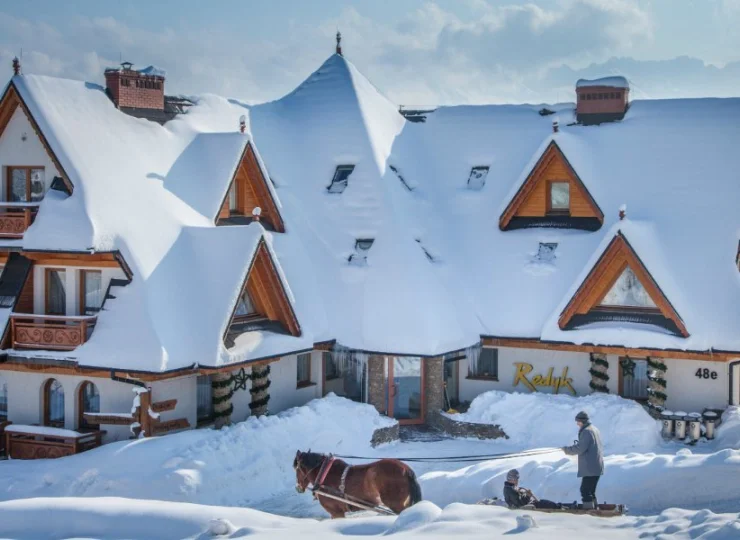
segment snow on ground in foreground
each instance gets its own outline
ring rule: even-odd
[[[465,414],[454,415],[455,419],[476,423],[499,424],[514,443],[526,448],[562,446],[574,439],[577,433],[575,415],[582,410],[588,413],[593,424],[599,428],[606,454],[655,451],[662,441],[657,424],[637,402],[608,394],[594,394],[582,397],[575,397],[561,394],[555,395],[536,393],[510,393],[499,391],[489,391],[476,397]]]
[[[488,414],[495,419],[497,407],[502,407],[522,426],[520,434],[512,429],[513,439],[489,441],[449,439],[432,442],[406,442],[371,448],[369,442],[374,429],[393,424],[372,407],[331,396],[271,417],[255,418],[220,431],[197,430],[155,438],[114,443],[77,456],[54,460],[0,462],[0,500],[45,497],[122,497],[236,507],[249,507],[293,517],[326,517],[325,512],[309,494],[296,494],[292,463],[297,449],[376,458],[389,457],[453,456],[515,452],[542,445],[559,447],[570,443],[578,435],[572,412],[596,404],[591,398],[571,399],[567,407],[554,406],[551,395],[535,394],[508,400],[485,394],[481,399],[492,404]],[[615,440],[607,444],[606,471],[597,492],[601,501],[625,503],[633,514],[657,513],[672,506],[698,510],[706,508],[716,512],[739,511],[740,501],[740,450],[722,446],[737,443],[740,415],[737,410],[725,415],[725,423],[718,431],[718,441],[689,448],[679,443],[658,440],[649,448],[647,434],[639,437],[641,453],[624,453],[626,444]],[[542,498],[569,502],[579,498],[576,460],[559,452],[471,464],[449,462],[433,463],[410,463],[419,476],[424,498],[442,508],[452,503],[474,503],[485,497],[500,496],[506,472],[516,466],[521,472],[521,482]],[[599,397],[599,406],[613,413],[617,426],[633,417],[637,431],[645,429],[645,419],[618,398]],[[593,413],[603,432],[630,439],[629,429],[622,427],[610,431],[608,419]],[[544,434],[528,438],[524,433],[527,425]],[[650,420],[657,434],[659,424]]]
[[[556,515],[523,511],[511,511],[504,508],[454,504],[442,509],[429,502],[422,502],[397,517],[358,517],[341,520],[316,520],[279,517],[254,510],[144,500],[140,501],[116,498],[78,499],[34,499],[0,503],[0,537],[19,539],[75,538],[159,540],[193,538],[252,538],[321,540],[335,538],[384,535],[439,540],[453,537],[475,539],[505,538],[511,535],[524,539],[600,540],[646,538],[734,540],[740,537],[740,521],[737,514],[717,514],[707,511],[666,510],[658,516],[646,518],[627,517],[603,519],[588,516]]]

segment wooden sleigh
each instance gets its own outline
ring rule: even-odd
[[[548,508],[536,508],[531,504],[518,508],[511,508],[503,501],[497,498],[492,499],[488,499],[478,502],[479,505],[488,505],[499,506],[516,510],[522,510],[539,512],[557,514],[563,514],[590,515],[598,517],[619,517],[627,514],[628,508],[622,504],[598,504],[595,509],[585,509],[576,503],[562,503],[561,508],[554,509]]]

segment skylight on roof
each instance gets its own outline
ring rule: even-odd
[[[413,188],[408,184],[398,168],[392,165],[389,165],[389,167],[395,174],[401,182],[405,188],[409,191],[413,191],[414,188]]]
[[[558,243],[550,242],[540,242],[539,244],[538,251],[534,259],[538,262],[552,263],[557,256],[556,251]]]
[[[355,167],[354,165],[338,165],[331,183],[326,189],[330,193],[341,194],[347,187],[349,178]]]
[[[482,189],[485,184],[486,180],[489,170],[489,166],[477,166],[471,168],[469,178],[467,184],[469,189],[476,190]]]
[[[637,277],[628,266],[622,273],[601,302],[601,306],[614,307],[632,307],[657,309],[656,305]]]
[[[367,261],[367,257],[368,253],[374,242],[374,239],[357,239],[355,243],[355,253],[351,254],[348,259],[348,262],[355,265],[362,266],[366,265]]]

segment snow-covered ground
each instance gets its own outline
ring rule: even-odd
[[[729,409],[715,441],[690,447],[660,439],[658,425],[636,403],[613,396],[572,397],[491,392],[481,395],[462,418],[468,421],[500,423],[510,436],[508,440],[485,441],[450,439],[396,443],[373,449],[369,444],[373,430],[393,423],[370,407],[331,396],[273,417],[254,418],[221,431],[199,430],[157,438],[115,443],[84,454],[53,461],[0,461],[0,524],[0,537],[178,537],[197,536],[207,529],[210,519],[224,518],[234,523],[236,537],[245,534],[243,527],[278,538],[313,533],[322,538],[334,535],[395,533],[410,528],[426,537],[465,534],[473,537],[516,529],[516,513],[503,509],[468,506],[483,498],[500,496],[505,474],[513,466],[521,471],[521,483],[543,498],[564,501],[579,499],[575,460],[558,452],[471,464],[450,463],[411,463],[420,478],[425,504],[398,518],[356,518],[340,523],[319,523],[314,520],[293,520],[297,517],[326,518],[326,514],[309,495],[296,493],[292,461],[297,449],[376,458],[438,456],[502,453],[570,444],[576,436],[575,412],[586,409],[602,432],[606,455],[606,473],[597,490],[601,501],[626,503],[632,517],[610,520],[568,516],[534,515],[539,527],[525,533],[533,538],[562,532],[566,538],[625,538],[681,531],[679,538],[699,538],[697,531],[723,531],[713,538],[740,538],[737,514],[715,516],[712,512],[739,512],[740,504],[740,409]],[[33,518],[53,512],[61,529],[44,530],[50,520]],[[39,523],[25,530],[23,523]]]

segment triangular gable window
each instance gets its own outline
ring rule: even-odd
[[[334,194],[342,194],[348,185],[349,178],[355,167],[354,165],[341,165],[336,168],[334,176],[331,183],[327,188],[327,192]]]
[[[609,307],[633,307],[649,309],[657,309],[657,306],[648,293],[631,268],[627,267],[617,279],[615,283],[600,302],[600,306]]]
[[[256,251],[242,291],[233,310],[232,319],[224,339],[227,347],[233,346],[235,339],[241,334],[252,331],[270,331],[298,336],[301,334],[300,326],[286,290],[276,266],[264,241],[262,239]]]
[[[285,232],[285,227],[276,202],[268,184],[269,180],[264,173],[251,141],[246,147],[238,167],[230,184],[217,219],[217,225],[240,225],[247,224],[257,219],[269,230],[277,232]],[[256,207],[260,210],[255,212]]]
[[[541,227],[541,228],[569,228],[593,231],[599,229],[603,223],[603,214],[586,187],[557,144],[553,140],[540,157],[534,167],[501,216],[499,222],[500,230]]]
[[[561,314],[558,323],[561,330],[570,330],[596,323],[610,322],[615,324],[636,323],[655,326],[681,337],[688,337],[689,334],[681,318],[623,235],[619,233],[611,242],[587,277]]]

